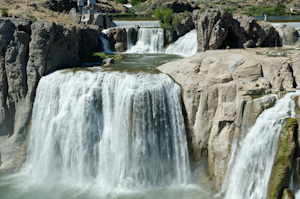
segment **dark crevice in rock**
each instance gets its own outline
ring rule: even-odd
[[[288,66],[292,74],[293,80],[293,88],[297,88],[297,85],[296,80],[294,74],[293,68],[289,63]]]

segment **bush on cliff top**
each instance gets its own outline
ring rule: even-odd
[[[8,11],[7,13],[8,9],[6,8],[1,8],[1,16],[4,17],[8,17]]]
[[[154,15],[160,22],[161,28],[166,29],[173,30],[177,28],[180,24],[180,19],[176,17],[173,16],[173,10],[170,8],[163,7],[161,8],[157,8],[154,13]]]

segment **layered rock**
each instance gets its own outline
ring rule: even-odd
[[[0,169],[6,169],[14,166],[12,162],[25,139],[28,131],[36,88],[40,78],[50,72],[59,68],[79,64],[78,49],[85,50],[86,46],[80,46],[78,43],[81,37],[74,27],[70,29],[63,27],[52,22],[38,21],[31,25],[31,22],[22,19],[9,21],[8,19],[0,18],[0,111]],[[92,32],[97,35],[99,31]],[[20,156],[16,159],[22,159]],[[98,44],[97,39],[93,44],[96,42]]]
[[[296,86],[292,67],[295,63],[288,57],[270,57],[265,54],[271,49],[255,49],[237,50],[221,50],[207,51],[203,53],[199,53],[184,59],[162,65],[158,69],[164,73],[168,74],[177,82],[182,86],[182,96],[185,110],[187,114],[187,120],[186,122],[189,135],[192,139],[194,152],[196,160],[208,160],[208,164],[210,173],[214,179],[216,188],[219,189],[224,179],[227,165],[230,156],[233,137],[236,133],[238,137],[247,133],[247,127],[251,127],[254,123],[258,115],[265,109],[273,105],[275,100],[275,95],[266,95],[274,93],[281,97],[288,91],[293,90]],[[293,51],[295,57],[299,56],[299,52]]]

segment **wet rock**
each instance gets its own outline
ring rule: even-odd
[[[292,189],[286,188],[285,188],[283,192],[282,197],[281,199],[295,199],[295,197],[291,190]]]
[[[268,199],[281,198],[284,188],[289,186],[289,181],[292,173],[294,153],[296,148],[295,138],[295,134],[297,131],[297,120],[289,117],[286,121],[286,126],[282,130],[279,137],[278,144],[277,152],[275,156],[273,167],[268,186]]]

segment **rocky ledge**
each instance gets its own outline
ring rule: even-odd
[[[158,67],[160,71],[168,75],[176,82],[181,85],[183,102],[186,113],[186,123],[189,137],[192,139],[193,151],[196,161],[207,161],[211,177],[213,178],[216,189],[219,190],[224,180],[231,151],[232,140],[234,136],[238,138],[242,134],[244,134],[247,128],[252,126],[260,113],[267,108],[273,106],[276,96],[281,97],[287,92],[300,87],[300,51],[296,50],[264,48],[259,48],[255,49],[209,50],[178,61],[168,63]]]

